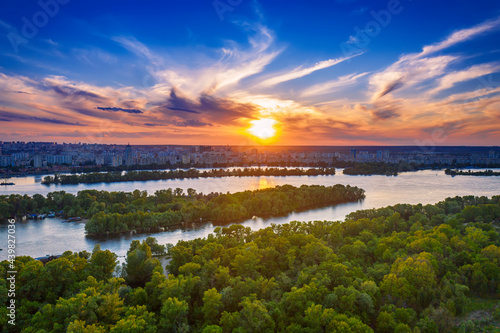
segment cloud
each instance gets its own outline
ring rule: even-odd
[[[378,98],[382,97],[395,90],[403,86],[403,79],[401,76],[400,78],[395,80],[391,82],[388,82],[381,92],[379,93]]]
[[[193,110],[181,108],[175,107],[169,107],[167,108],[174,111],[178,111],[192,113],[199,114],[200,112]]]
[[[194,99],[179,95],[175,89],[171,89],[169,98],[152,109],[153,112],[168,115],[174,115],[182,118],[189,117],[193,117],[189,114],[198,114],[201,118],[206,120],[201,122],[210,123],[214,122],[225,125],[229,125],[240,119],[246,118],[253,119],[258,111],[258,107],[252,104],[239,102],[228,98],[221,98],[213,95],[203,94]],[[181,113],[177,112],[170,111],[181,111]]]
[[[423,128],[422,131],[425,133],[430,134],[434,133],[438,131],[447,135],[449,135],[457,132],[464,128],[466,126],[466,122],[462,121],[458,120],[460,121],[450,121],[444,122],[440,124]]]
[[[266,66],[272,62],[281,51],[274,47],[274,36],[271,30],[260,24],[252,24],[241,22],[237,24],[248,34],[247,45],[242,45],[232,41],[226,41],[223,47],[211,51],[218,57],[209,58],[205,55],[197,57],[196,52],[193,56],[196,60],[197,66],[187,66],[183,63],[179,63],[169,57],[165,57],[162,61],[155,60],[156,55],[140,43],[136,41],[128,43],[129,47],[133,47],[137,52],[152,60],[153,66],[149,67],[150,74],[156,83],[152,89],[154,93],[159,95],[167,93],[173,87],[193,99],[202,94],[213,94],[234,88],[244,79],[262,72]],[[184,51],[190,53],[192,49]]]
[[[65,84],[65,78],[60,76],[55,76],[44,79],[42,82],[42,85],[37,88],[45,89],[48,88],[52,90],[59,95],[65,98],[82,98],[91,100],[96,101],[103,101],[106,99],[102,96],[94,92]]]
[[[372,99],[376,100],[394,91],[403,87],[410,87],[419,83],[445,74],[445,70],[449,64],[458,58],[453,56],[444,55],[430,58],[414,59],[411,61],[398,61],[383,71],[370,76],[369,83],[372,88]]]
[[[179,127],[199,127],[214,126],[212,125],[214,124],[201,121],[194,119],[190,119],[186,120],[180,120],[160,121],[154,122],[144,123],[144,125],[149,127],[162,126],[169,126],[171,125]]]
[[[464,70],[454,72],[447,74],[439,79],[437,87],[428,92],[429,95],[434,95],[440,92],[440,91],[448,89],[454,86],[455,84],[477,78],[482,76],[500,71],[500,65],[492,63],[486,64],[475,65],[468,68]]]
[[[448,96],[447,101],[450,102],[460,101],[464,101],[481,97],[489,95],[496,94],[500,93],[500,87],[496,87],[498,88],[482,88],[477,90],[466,92],[455,94]]]
[[[317,63],[313,66],[305,68],[301,67],[296,68],[291,71],[272,77],[260,83],[259,86],[263,87],[267,87],[277,85],[277,84],[292,80],[306,76],[318,70],[325,69],[338,64],[349,59],[356,57],[363,54],[364,52],[359,53],[351,56],[332,59],[327,60]]]
[[[370,80],[370,84],[372,88],[372,99],[375,100],[384,96],[391,92],[404,87],[409,87],[426,80],[438,77],[445,74],[445,70],[451,62],[460,58],[456,56],[446,56],[444,55],[431,57],[429,56],[452,46],[469,40],[483,33],[488,32],[496,28],[500,25],[500,18],[497,19],[484,22],[471,28],[463,29],[457,31],[448,36],[445,40],[431,45],[424,46],[421,52],[404,55],[399,58],[400,59],[384,70],[371,76]]]
[[[78,122],[71,122],[63,120],[58,119],[50,118],[39,117],[26,115],[4,111],[0,111],[0,121],[15,121],[35,123],[47,123],[61,125],[83,126],[87,126]]]
[[[143,111],[136,109],[129,109],[114,107],[97,107],[95,108],[101,110],[105,111],[120,112],[124,112],[134,114],[139,114],[143,113]]]
[[[155,54],[145,45],[139,41],[135,37],[127,36],[118,36],[111,39],[117,42],[125,48],[130,51],[137,55],[145,58],[151,62],[155,66],[161,66],[163,63],[163,59]]]
[[[370,73],[368,72],[358,74],[355,73],[339,77],[337,79],[323,83],[317,84],[310,87],[302,91],[302,96],[309,96],[320,95],[332,92],[339,89],[349,85],[355,84],[359,79]]]
[[[493,20],[489,20],[471,28],[463,29],[457,31],[453,33],[444,40],[440,42],[428,46],[424,46],[422,52],[416,55],[415,57],[420,57],[428,55],[442,50],[459,43],[464,42],[472,38],[485,32],[490,31],[500,26],[500,18],[498,18]],[[413,56],[409,56],[410,58]]]
[[[388,119],[400,117],[400,114],[393,110],[375,110],[373,111],[372,112],[372,116],[373,115],[375,119],[380,120],[388,120]]]

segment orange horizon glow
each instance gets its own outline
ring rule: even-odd
[[[261,118],[263,119],[252,120],[248,122],[252,125],[245,131],[259,144],[266,145],[271,143],[275,143],[278,139],[278,131],[277,126],[278,122],[276,120],[269,118]]]

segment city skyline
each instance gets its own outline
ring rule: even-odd
[[[309,4],[293,1],[285,5],[252,1],[195,1],[179,3],[138,3],[48,0],[9,2],[0,16],[0,33],[5,36],[0,42],[0,121],[3,141],[44,141],[113,144],[254,145],[330,145],[493,146],[500,141],[500,67],[498,42],[500,35],[500,5],[493,2],[445,1],[440,2],[339,0]]]

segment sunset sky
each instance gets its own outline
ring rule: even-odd
[[[201,144],[358,145],[499,145],[500,138],[500,2],[487,0],[412,0],[371,1],[366,0],[292,1],[212,0],[117,1],[71,0],[3,0],[0,13],[0,140],[152,144]]]

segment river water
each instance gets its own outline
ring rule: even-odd
[[[250,220],[239,223],[254,230],[265,228],[272,223],[281,224],[295,220],[302,221],[325,220],[343,220],[347,214],[360,209],[378,208],[399,203],[421,204],[432,204],[449,197],[469,195],[486,196],[500,195],[500,177],[450,176],[445,175],[444,171],[426,170],[414,172],[402,173],[397,176],[351,176],[342,174],[339,168],[336,175],[322,176],[298,176],[278,177],[274,176],[205,178],[177,180],[68,185],[55,185],[47,186],[40,184],[41,177],[30,176],[12,179],[14,186],[1,186],[0,195],[14,193],[31,195],[38,193],[45,195],[50,192],[63,190],[72,193],[87,189],[93,189],[111,191],[121,191],[146,190],[151,194],[160,189],[171,188],[196,189],[198,193],[221,192],[234,192],[272,187],[279,185],[290,184],[296,186],[305,185],[323,185],[327,186],[338,184],[357,186],[365,190],[366,197],[363,201],[290,214],[284,217]],[[155,236],[160,244],[172,243],[176,244],[178,240],[189,240],[206,236],[214,231],[215,226],[210,223],[152,234],[126,235],[104,239],[98,239],[87,237],[84,230],[85,222],[64,223],[59,219],[47,219],[35,221],[16,222],[16,255],[28,255],[34,257],[62,254],[65,250],[78,251],[86,250],[91,252],[95,244],[100,243],[102,249],[108,249],[120,256],[125,256],[131,241],[135,239],[142,240],[149,236]],[[0,260],[6,259],[7,235],[7,224],[0,224]]]

